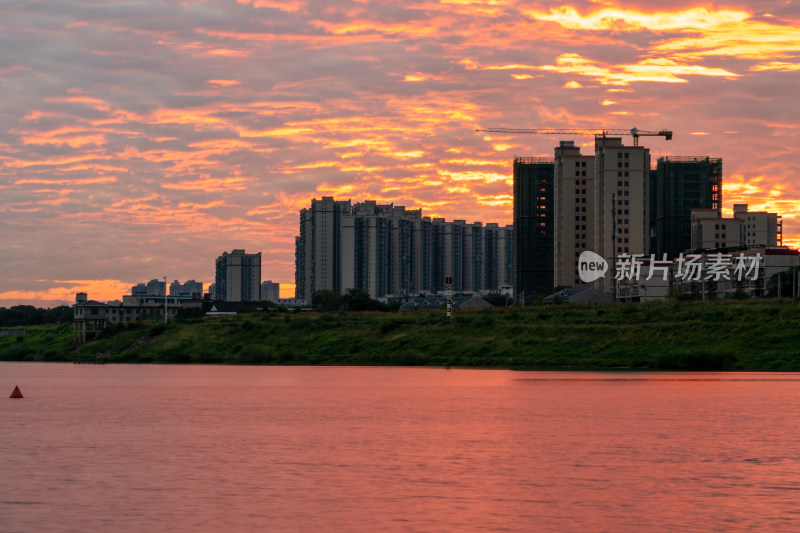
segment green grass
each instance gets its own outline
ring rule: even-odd
[[[95,362],[98,354],[110,354],[102,362],[155,363],[382,365],[442,365],[495,368],[534,369],[739,370],[800,370],[800,305],[789,300],[651,303],[587,307],[560,305],[549,307],[456,311],[453,320],[448,322],[443,311],[421,311],[406,313],[313,313],[291,314],[269,313],[172,321],[168,326],[156,323],[111,327],[97,339],[73,350],[71,325],[27,327],[28,335],[19,341],[12,337],[0,337],[0,360],[29,360]],[[152,338],[134,349],[128,349],[144,337]]]

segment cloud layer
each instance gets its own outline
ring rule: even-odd
[[[554,8],[552,3],[503,0],[383,1],[149,1],[127,2],[44,0],[0,5],[0,285],[0,306],[31,300],[47,306],[71,300],[75,290],[88,290],[94,299],[114,299],[131,284],[157,277],[212,282],[215,256],[234,247],[263,252],[263,278],[293,284],[293,250],[299,210],[321,195],[396,203],[434,216],[504,223],[511,222],[511,161],[514,155],[550,155],[559,137],[476,135],[475,126],[673,129],[674,141],[643,137],[655,158],[661,155],[707,155],[724,158],[724,207],[740,202],[784,214],[785,242],[800,246],[800,102],[800,8],[795,1],[701,4],[679,1],[618,3],[581,1]],[[588,151],[593,139],[578,138]]]

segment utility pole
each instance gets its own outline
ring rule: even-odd
[[[165,324],[167,323],[168,319],[168,306],[167,293],[168,295],[167,286],[167,276],[164,276],[165,284],[165,297],[164,302]]]
[[[608,270],[612,273],[612,300],[615,304],[617,301],[617,274],[616,270],[617,262],[617,237],[616,224],[617,210],[615,197],[615,193],[612,193],[611,201],[612,213],[612,239],[613,261],[614,262],[613,267]]]

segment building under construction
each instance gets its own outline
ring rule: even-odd
[[[665,252],[670,260],[691,247],[691,209],[711,209],[717,211],[717,217],[721,216],[722,159],[708,157],[666,156],[658,159],[656,169],[650,176],[651,253],[655,253],[659,259]]]
[[[535,295],[547,295],[552,292],[554,277],[554,201],[553,196],[554,160],[550,158],[524,157],[515,157],[513,164],[513,181],[514,203],[513,223],[515,260],[514,275],[515,296],[520,303],[525,304],[532,301]]]

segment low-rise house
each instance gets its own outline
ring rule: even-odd
[[[79,292],[76,296],[76,302],[73,306],[74,344],[86,343],[87,335],[96,336],[110,324],[121,323],[140,322],[146,320],[162,319],[165,315],[165,296],[133,296],[125,295],[122,302],[104,303],[88,299],[87,293]],[[166,310],[168,318],[175,318],[180,309],[195,308],[202,308],[203,301],[195,298],[166,297]]]
[[[594,305],[610,303],[612,299],[610,295],[596,289],[587,287],[585,288],[567,288],[550,295],[543,299],[543,304],[548,305],[559,302],[582,305]]]

